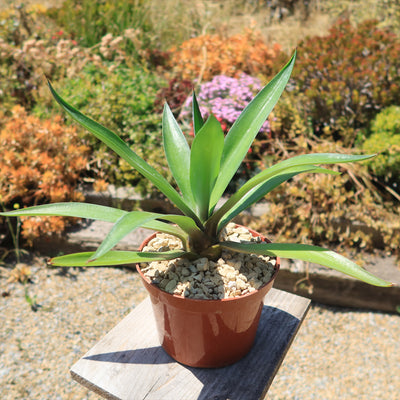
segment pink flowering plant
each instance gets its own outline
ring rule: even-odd
[[[220,240],[220,232],[239,213],[261,199],[279,185],[301,173],[320,173],[337,174],[337,172],[322,168],[317,165],[362,161],[374,156],[368,155],[352,155],[331,153],[302,155],[284,160],[262,171],[243,184],[219,209],[215,207],[249,149],[255,137],[264,124],[288,82],[295,60],[295,54],[286,65],[249,103],[225,135],[216,117],[212,114],[204,120],[195,95],[192,100],[193,125],[195,135],[190,147],[169,107],[165,103],[162,126],[163,144],[168,165],[180,191],[175,190],[163,176],[135,153],[119,136],[81,113],[60,97],[49,83],[50,89],[56,100],[69,115],[112,149],[134,168],[147,178],[181,211],[183,215],[162,214],[151,212],[129,211],[94,204],[69,202],[41,205],[0,214],[6,216],[58,215],[102,220],[114,223],[113,227],[96,251],[71,254],[53,258],[50,263],[55,266],[86,266],[119,265],[173,259],[181,257],[193,259],[201,257],[218,258],[223,249],[245,253],[297,259],[330,267],[373,285],[388,286],[392,284],[375,276],[348,259],[328,249],[305,244],[237,242]],[[182,249],[156,252],[126,251],[116,251],[112,248],[126,235],[140,226],[174,235],[182,240]]]
[[[203,117],[207,119],[210,115],[214,115],[221,125],[224,132],[228,130],[238,118],[247,105],[262,88],[262,84],[260,79],[252,77],[242,72],[238,78],[230,77],[222,75],[215,76],[211,81],[201,84],[197,92],[197,97],[200,111]],[[192,97],[188,97],[182,107],[180,118],[183,121],[189,121],[192,113]],[[262,125],[259,132],[269,133],[271,128],[267,119]]]
[[[247,105],[262,88],[262,84],[260,79],[252,77],[242,72],[238,78],[221,75],[215,76],[211,81],[201,84],[196,92],[200,111],[204,119],[213,114],[221,124],[222,131],[226,134],[238,118]],[[259,159],[258,159],[260,143],[254,146],[255,153],[251,147],[225,191],[231,193],[236,190],[247,180],[259,172]],[[192,113],[192,96],[189,96],[184,103],[179,117],[190,136],[194,136],[193,125],[191,121]],[[270,124],[267,119],[262,125],[258,133],[258,137],[263,134],[269,136],[271,132],[270,128]]]

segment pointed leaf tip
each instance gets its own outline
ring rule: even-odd
[[[196,135],[199,130],[201,129],[204,124],[204,122],[197,100],[196,95],[194,90],[193,89],[192,100],[192,106],[193,122],[194,134]]]
[[[189,205],[171,185],[164,176],[160,174],[157,170],[140,157],[116,134],[100,124],[86,116],[69,104],[63,99],[57,93],[49,82],[49,87],[52,94],[55,99],[61,106],[71,117],[114,151],[129,164],[149,180],[178,208],[185,214],[190,216],[195,219],[197,218]]]
[[[289,79],[294,65],[296,52],[281,70],[253,99],[246,107],[234,123],[226,136],[221,161],[221,167],[219,175],[212,194],[211,203],[211,209],[216,205],[240,165],[258,132],[268,117],[284,90]]]

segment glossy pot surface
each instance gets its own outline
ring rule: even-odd
[[[177,361],[188,366],[205,368],[220,367],[232,364],[247,354],[253,345],[263,305],[263,299],[272,286],[280,266],[280,261],[277,257],[274,275],[270,281],[254,292],[239,297],[217,300],[204,300],[192,299],[170,294],[160,289],[144,276],[137,264],[137,269],[144,285],[149,292],[156,320],[160,342],[165,351]],[[154,234],[143,242],[141,249],[156,235]],[[257,233],[250,230],[253,236],[262,236]]]

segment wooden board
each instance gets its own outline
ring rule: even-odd
[[[232,366],[214,369],[203,369],[187,367],[175,362],[159,345],[150,299],[146,299],[117,325],[70,369],[71,375],[78,382],[107,399],[130,400],[228,400],[253,400],[263,398],[269,387],[278,369],[308,310],[310,300],[302,297],[278,290],[272,289],[265,298],[264,306],[254,346],[248,355]]]

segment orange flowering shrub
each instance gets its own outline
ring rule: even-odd
[[[216,34],[212,35],[206,34],[184,41],[180,47],[171,49],[170,68],[183,79],[196,79],[206,81],[210,80],[217,75],[223,75],[236,77],[243,72],[249,75],[255,76],[262,75],[267,77],[277,72],[273,69],[280,64],[277,60],[278,56],[282,56],[281,48],[277,43],[272,47],[267,46],[263,40],[260,33],[251,29],[246,29],[243,34],[237,34],[226,38]]]
[[[2,203],[7,206],[22,207],[43,203],[75,200],[83,200],[83,195],[76,191],[77,180],[80,174],[85,168],[88,162],[87,153],[89,149],[78,136],[75,128],[63,125],[59,116],[48,120],[41,120],[36,117],[28,115],[25,109],[20,106],[15,106],[12,111],[12,115],[0,132],[0,146],[2,150],[0,157],[0,195]],[[25,218],[22,223],[22,234],[30,242],[39,234],[61,233],[69,221],[59,217],[37,218]]]

